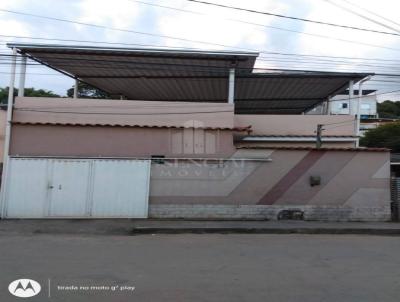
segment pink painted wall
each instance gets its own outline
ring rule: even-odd
[[[355,135],[355,129],[354,116],[340,115],[234,115],[234,123],[236,127],[248,125],[252,125],[252,135],[314,135],[318,124],[327,124],[324,128],[323,135]]]
[[[151,173],[150,204],[158,205],[294,205],[344,206],[357,208],[370,207],[386,207],[390,205],[389,174],[389,152],[344,151],[266,150],[239,150],[240,154],[236,154],[237,161],[227,161],[223,163],[198,162],[194,163],[180,162],[173,162],[165,164],[153,164]],[[310,186],[309,180],[310,176],[321,176],[321,184],[317,186]],[[270,158],[272,162],[250,161],[241,161],[245,158]]]
[[[271,147],[269,148],[278,147],[309,147],[313,148],[317,145],[316,144],[315,142],[247,142],[244,141],[240,142],[236,142],[235,145],[237,147],[266,147],[264,148]],[[324,142],[322,146],[326,148],[353,148],[355,147],[355,143],[353,142]]]
[[[12,129],[12,137],[10,147],[10,154],[16,156],[52,156],[105,157],[148,157],[152,155],[162,155],[174,157],[208,157],[219,156],[226,157],[231,155],[234,151],[231,130],[217,130],[162,128],[115,127],[97,126],[68,126],[46,125],[31,125],[13,124]]]
[[[223,128],[233,128],[233,105],[225,103],[203,103],[142,101],[90,99],[52,98],[20,97],[16,98],[13,121],[25,123],[48,123],[90,125],[99,124],[103,125],[148,126],[200,127]]]

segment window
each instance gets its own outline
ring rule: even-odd
[[[348,107],[348,104],[346,103],[342,103],[342,107],[340,108],[345,109],[349,108]]]
[[[191,128],[187,128],[183,129],[179,129],[171,132],[171,149],[173,154],[214,154],[218,152],[218,143],[219,131],[217,130],[193,129]]]

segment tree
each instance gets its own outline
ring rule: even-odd
[[[78,87],[78,97],[81,98],[89,98],[108,99],[112,97],[107,93],[99,89],[93,87],[85,83],[81,82],[79,82]],[[71,88],[67,90],[67,96],[69,97],[73,97],[74,91],[74,87],[71,87]]]
[[[379,117],[384,118],[400,118],[400,102],[395,102],[388,100],[385,101],[377,104],[377,108],[379,116]]]
[[[400,152],[400,122],[394,122],[396,123],[391,123],[380,126],[374,129],[371,129],[366,132],[364,137],[360,141],[360,145],[367,147],[374,147],[387,148],[392,149],[392,152]]]
[[[33,88],[25,88],[24,93],[25,96],[32,97],[60,97],[59,95],[52,92],[52,91],[41,89],[36,89],[32,87]],[[8,98],[9,87],[4,87],[6,88],[0,88],[0,103],[3,104],[7,104]],[[14,96],[18,96],[18,89],[14,88]]]

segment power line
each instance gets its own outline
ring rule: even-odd
[[[190,113],[186,112],[162,112],[156,113],[152,112],[148,113],[127,113],[125,112],[121,113],[111,112],[113,113],[97,112],[87,112],[69,111],[65,111],[43,110],[39,110],[27,108],[15,108],[14,110],[22,111],[37,112],[47,113],[76,114],[82,114],[82,115],[86,114],[107,115],[124,115],[128,116],[147,115],[166,115],[195,114],[193,113],[200,114],[207,114],[211,113],[213,114],[217,113],[232,112],[232,110],[211,111],[207,111],[191,112]]]
[[[400,85],[400,81],[393,81],[375,80],[370,80],[370,82],[374,82],[385,83],[387,84],[376,84],[380,87],[385,86],[391,87]],[[29,72],[24,73],[27,75],[52,76],[50,77],[56,76],[66,76],[62,74],[43,73]],[[191,78],[185,80],[189,81],[198,82],[210,80],[206,78]],[[8,75],[12,74],[9,72],[0,72],[0,74]],[[142,76],[139,78],[146,78],[146,76]],[[16,75],[19,75],[22,74],[17,72]],[[139,77],[132,77],[131,79],[134,79]],[[220,79],[224,79],[224,77],[220,77],[222,78],[217,78]],[[128,76],[127,79],[130,79]]]
[[[194,40],[183,38],[166,35],[163,35],[145,32],[137,31],[132,30],[106,26],[97,24],[88,23],[77,21],[59,18],[57,18],[28,13],[4,9],[0,9],[0,11],[21,15],[39,18],[51,20],[60,22],[76,24],[93,27],[123,32],[136,34],[157,37],[161,37],[180,41],[203,44],[208,45],[213,45],[223,47],[231,47],[231,46],[223,44],[207,42],[206,41]],[[246,50],[248,51],[250,49],[239,47],[234,47],[234,48]]]
[[[353,122],[349,122],[345,124],[339,125],[332,127],[327,127],[331,130],[337,128],[346,126],[348,124],[353,124],[357,121],[355,120],[351,121]]]
[[[136,66],[148,65],[163,66],[196,67],[200,71],[207,71],[212,69],[226,71],[230,68],[221,66],[209,66],[189,64],[165,63],[161,62],[157,63],[147,62],[125,61],[119,60],[109,60],[101,59],[103,60],[76,58],[61,58],[53,57],[51,62],[58,62],[57,67],[82,67],[79,65],[66,63],[72,61],[72,63],[76,62],[77,64],[82,61],[87,62],[99,62],[102,66],[93,66],[93,68],[108,68],[105,63],[118,63]],[[355,68],[360,66],[365,67],[370,67],[396,70],[400,68],[400,65],[383,65],[359,63],[355,63],[340,61],[330,61],[326,62],[322,61],[321,62],[315,61],[317,62],[300,61],[303,59],[264,59],[263,62],[294,63],[304,66],[327,66],[336,67],[336,65],[348,65],[349,68]],[[13,55],[9,54],[0,54],[0,64],[11,64]],[[268,70],[268,67],[259,67],[245,68],[237,67],[237,71]],[[43,64],[37,63],[27,63],[27,65],[36,66],[40,66]],[[17,61],[21,61],[21,56],[17,56]],[[124,65],[119,68],[124,68]]]
[[[115,69],[115,66],[111,67],[105,63],[120,64],[124,64],[131,67],[123,66],[117,66],[121,69],[129,69],[133,67],[137,69],[149,69],[142,66],[156,66],[155,70],[169,70],[169,67],[174,67],[191,68],[197,72],[202,72],[209,71],[227,73],[230,67],[224,66],[207,65],[207,66],[202,65],[170,63],[160,62],[142,62],[122,60],[99,59],[81,58],[61,58],[53,57],[50,61],[57,63],[57,67],[83,67],[79,62],[95,62],[103,66],[90,66],[90,68],[99,69]],[[253,67],[249,68],[241,67],[236,67],[238,72],[243,71],[247,72],[255,70],[264,71],[272,69],[265,67]],[[0,58],[5,57],[4,63],[8,58],[9,62],[4,64],[10,64],[13,55],[9,54],[0,54]],[[371,65],[363,64],[354,64],[350,67],[357,66],[366,66],[388,68],[388,66]],[[40,63],[27,63],[34,66],[40,66]],[[180,71],[189,71],[188,69],[181,69]],[[396,66],[389,66],[396,70]],[[344,64],[341,62],[337,62],[337,64]],[[179,71],[179,69],[174,69],[174,71]],[[17,60],[21,60],[19,56]],[[324,63],[318,63],[322,65]]]
[[[258,61],[267,62],[284,62],[307,63],[311,63],[313,64],[318,63],[322,65],[327,64],[338,64],[342,65],[344,64],[354,66],[358,66],[381,67],[395,67],[400,66],[400,65],[394,65],[392,62],[391,64],[387,63],[378,63],[381,65],[371,65],[371,63],[357,62],[352,62],[340,60],[318,59],[313,59],[313,60],[306,58],[274,58],[276,57],[267,58],[262,57],[261,59],[257,59]],[[14,56],[8,52],[0,52],[0,55],[3,55],[4,59],[3,60],[7,59],[8,56],[11,61],[11,57]],[[17,55],[17,60],[19,60],[21,56]],[[400,60],[395,62],[400,63]],[[54,58],[57,59],[63,59],[61,58]],[[65,60],[67,59],[66,57]]]
[[[176,47],[172,46],[164,47],[159,45],[149,44],[132,43],[114,42],[87,40],[70,39],[54,38],[34,37],[30,36],[26,36],[6,35],[0,34],[0,37],[4,37],[22,39],[40,40],[47,41],[52,41],[73,42],[86,43],[95,44],[116,45],[134,46],[149,47],[172,48],[192,50],[197,50],[200,48],[182,47]]]
[[[336,7],[337,7],[343,10],[351,13],[355,15],[371,22],[379,25],[394,31],[398,33],[400,33],[400,31],[397,29],[387,25],[379,21],[375,20],[356,11],[350,8],[346,7],[343,6],[331,0],[323,0],[325,1]]]
[[[249,51],[255,51],[268,54],[291,55],[277,52],[260,51],[252,49],[240,47],[226,45],[224,44],[214,43],[202,41],[188,39],[169,36],[165,35],[161,35],[150,33],[135,31],[130,30],[104,26],[102,25],[87,23],[70,20],[38,15],[27,13],[8,10],[0,9],[0,11],[4,11],[12,13],[41,18],[62,22],[77,24],[94,27],[112,30],[132,33],[145,35],[161,37],[178,40],[187,42],[202,43],[200,44],[214,45],[239,49]],[[400,51],[400,49],[390,49],[393,50]],[[302,56],[307,56],[306,54]]]
[[[349,97],[340,99],[330,100],[328,101],[331,102],[339,101],[352,100],[358,100],[359,98],[358,94],[357,96],[355,96],[351,98]],[[400,92],[400,89],[395,89],[397,90],[387,91],[389,92],[377,93],[373,95],[377,96],[389,94]]]
[[[74,109],[70,107],[67,108],[62,106],[55,106],[49,107],[43,106],[45,107],[28,107],[16,108],[17,110],[24,111],[29,111],[55,113],[67,113],[86,114],[90,114],[121,115],[151,115],[147,113],[130,114],[132,113],[123,114],[115,113],[116,112],[110,113],[85,112],[63,111],[55,111],[54,109]],[[167,107],[170,105],[155,105],[152,107],[152,105],[148,106],[144,105],[139,106],[133,105],[133,107],[143,109],[148,108],[155,108],[159,107],[160,108]],[[343,101],[354,100],[358,100],[360,97],[356,96],[352,98],[337,99],[328,101],[328,102]],[[376,96],[389,94],[391,93],[400,92],[400,88],[399,90],[395,90],[388,92],[383,93],[375,94]],[[103,105],[101,106],[95,106],[101,108],[114,108],[114,105]],[[86,104],[81,106],[74,106],[74,108],[89,108]],[[325,124],[328,125],[340,124],[344,122],[336,122],[334,123]],[[214,107],[219,107],[224,102],[217,105],[208,105]],[[230,111],[221,110],[213,112],[232,112]],[[212,113],[209,111],[204,112],[191,112],[194,113]],[[52,109],[54,110],[41,110],[43,109]],[[181,114],[179,113],[169,113],[172,114]],[[323,104],[323,101],[319,102]],[[188,114],[186,113],[180,113],[183,114]],[[179,103],[179,101],[176,102]],[[344,121],[347,122],[349,121]]]
[[[28,36],[4,35],[0,35],[0,37],[4,37],[22,39],[27,39],[49,41],[74,42],[95,44],[114,45],[138,46],[149,47],[155,47],[166,48],[162,45],[148,44],[128,43],[114,42],[99,41],[70,39],[54,38],[34,37]],[[279,52],[275,52],[264,50],[260,51],[256,50],[251,51],[257,51],[263,54],[285,56],[291,56],[309,58],[328,58],[337,59],[356,60],[375,61],[396,62],[400,62],[400,60],[393,59],[353,57],[339,56],[315,55],[307,54],[289,53]],[[172,47],[172,46],[165,49],[172,48],[194,50],[201,50],[200,48],[190,47]],[[265,57],[259,56],[258,60],[259,60]],[[237,48],[232,46],[228,46],[232,48]],[[250,48],[246,50],[251,50]]]
[[[325,123],[321,125],[325,126],[333,125],[342,124],[353,123],[355,121],[353,118],[352,120],[348,120],[340,122],[330,123]]]
[[[346,0],[341,0],[349,4],[366,12],[376,16],[382,19],[398,26],[400,26],[400,23],[398,23],[388,18],[378,14],[377,13],[360,6],[355,4],[351,2]]]
[[[326,71],[307,70],[301,69],[283,69],[264,67],[266,68],[248,68],[248,70],[253,69],[274,71],[278,71],[303,72],[311,72],[326,73]],[[124,63],[140,65],[141,64],[149,64],[147,63],[127,62],[118,61],[114,61],[112,62],[119,63]],[[375,75],[388,76],[399,76],[396,74],[380,73],[376,73]],[[77,59],[71,58],[65,58],[61,60],[75,60]],[[206,70],[204,66],[199,66],[197,67],[202,68],[203,71]],[[85,59],[85,61],[92,60],[90,59]],[[6,56],[13,56],[11,55],[3,55]],[[385,68],[385,65],[380,67]],[[107,60],[101,60],[104,62]],[[193,64],[189,66],[193,67]],[[220,66],[217,68],[221,68]],[[210,67],[209,65],[207,68]],[[337,63],[339,62],[334,62]],[[362,64],[357,64],[360,65]]]
[[[28,75],[33,75],[48,76],[65,76],[62,74],[58,74],[42,73],[26,73],[28,72],[24,73]],[[5,74],[9,75],[12,73],[8,72],[0,72],[0,74]],[[16,75],[18,75],[21,73],[16,73]]]
[[[82,65],[62,64],[64,62],[74,61],[78,63],[82,61],[87,62],[98,62],[102,65],[106,65],[103,63],[118,63],[139,66],[143,65],[168,66],[191,67],[199,68],[199,71],[205,71],[213,69],[222,70],[227,70],[231,67],[207,65],[209,66],[190,64],[164,63],[165,62],[144,62],[119,60],[80,58],[68,58],[54,57],[50,59],[54,62],[59,62],[57,66],[68,66],[70,67]],[[315,65],[322,66],[329,65],[333,66],[340,65],[349,65],[349,67],[356,67],[361,66],[368,67],[387,68],[397,70],[400,66],[400,65],[385,65],[369,64],[352,62],[324,60],[318,61],[307,61],[301,58],[295,59],[288,59],[273,58],[269,59],[260,59],[265,62],[293,63],[297,63],[301,65],[309,65],[307,66]],[[255,70],[270,70],[270,67],[250,67],[252,68],[237,67],[237,71],[244,70],[248,71]],[[0,58],[3,57],[2,62],[11,62],[12,54],[0,54]],[[93,68],[104,68],[108,66],[93,66]],[[39,63],[27,63],[31,65],[43,65]],[[21,58],[18,54],[17,58],[18,62]]]
[[[185,0],[185,1],[214,6],[219,7],[235,10],[243,11],[253,13],[271,16],[288,19],[306,22],[336,27],[361,31],[376,33],[388,35],[400,36],[400,34],[391,32],[380,31],[376,30],[357,27],[352,26],[326,22],[296,17],[283,15],[250,9],[242,8],[215,3],[205,1],[195,0]]]
[[[394,50],[399,50],[397,49],[380,45],[372,44],[368,43],[345,39],[332,37],[324,35],[305,32],[289,29],[268,25],[251,22],[237,19],[214,17],[215,18],[221,19],[229,21],[234,22],[260,27],[273,29],[287,32],[306,35],[315,37],[343,42],[348,43],[366,46],[385,49]],[[173,10],[186,13],[189,13],[201,16],[208,16],[213,17],[212,15],[195,11],[177,8],[169,6],[161,5],[142,1],[138,0],[130,0],[128,1],[139,3],[145,5],[161,8]]]
[[[161,63],[156,66],[145,66],[153,64],[147,63],[128,62],[124,64],[130,66],[118,66],[118,69],[122,71],[127,70],[130,74],[122,73],[114,76],[117,78],[130,77],[146,77],[146,75],[140,74],[134,72],[137,71],[162,71],[185,72],[188,77],[198,75],[196,76],[223,77],[227,76],[227,67],[201,67],[193,65],[165,64]],[[340,76],[341,72],[333,71],[330,72],[326,70],[329,66],[321,66],[321,70],[315,70],[316,66],[304,65],[305,67],[314,68],[314,70],[294,69],[272,68],[262,67],[264,68],[254,68],[256,72],[250,73],[254,69],[248,68],[237,68],[238,76],[246,77],[246,75],[250,76],[265,75],[277,76],[285,73],[290,76],[290,73],[303,74],[319,74],[324,75],[335,74]],[[64,62],[57,63],[57,71],[61,70],[65,70],[66,67],[78,67],[91,69],[112,70],[116,70],[116,66],[110,66],[110,64],[102,66],[83,66],[73,62],[69,63],[64,61]],[[94,74],[82,74],[76,74],[77,77],[88,78],[97,76]],[[31,67],[43,68],[46,66],[34,63],[33,64],[27,63]],[[397,74],[389,73],[383,73],[377,75],[386,76],[398,76]],[[0,65],[10,66],[12,61],[0,63]],[[347,73],[355,73],[349,70]],[[246,71],[246,73],[239,73],[242,71]],[[172,73],[169,77],[173,77]],[[179,76],[179,74],[175,74],[175,76]],[[152,76],[149,73],[147,76]],[[175,67],[182,67],[180,69]],[[72,57],[70,60],[74,60]],[[374,72],[368,72],[372,74]],[[120,63],[123,64],[122,60]]]

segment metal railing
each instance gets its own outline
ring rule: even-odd
[[[394,201],[400,202],[400,177],[392,177],[391,180],[391,200]]]

